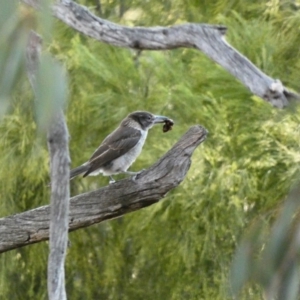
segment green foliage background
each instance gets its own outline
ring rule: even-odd
[[[131,170],[137,170],[148,167],[170,148],[189,127],[200,123],[209,130],[208,138],[193,155],[192,166],[185,181],[158,204],[117,219],[71,233],[66,268],[67,293],[69,299],[175,299],[229,299],[229,269],[235,249],[244,232],[257,220],[261,220],[268,226],[276,215],[284,198],[299,175],[299,113],[296,108],[280,112],[253,95],[234,78],[199,52],[189,49],[156,52],[144,51],[139,54],[131,50],[112,47],[84,37],[57,21],[55,26],[53,39],[46,48],[65,65],[69,78],[69,100],[66,113],[71,138],[70,147],[73,168],[84,162],[108,133],[132,110],[147,110],[173,118],[176,123],[173,130],[165,135],[159,127],[152,129],[143,151]],[[104,17],[122,24],[150,26],[179,24],[184,22],[219,23],[228,26],[227,40],[266,73],[274,78],[280,78],[286,86],[297,89],[299,84],[300,51],[300,13],[294,1],[248,1],[244,0],[196,1],[124,1],[125,8],[120,17],[120,1],[102,1],[102,12]],[[49,200],[48,156],[45,139],[37,134],[31,89],[25,79],[16,89],[10,111],[0,123],[0,213],[2,217],[47,204]],[[0,257],[0,299],[47,299],[46,275],[48,248],[47,242],[4,253]],[[72,195],[95,189],[108,183],[108,179],[101,177],[78,179],[71,182]],[[262,299],[262,293],[256,285],[247,285],[239,299]],[[81,1],[93,10],[95,3],[91,1]]]

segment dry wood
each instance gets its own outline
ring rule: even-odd
[[[129,178],[91,192],[75,196],[70,201],[69,228],[70,231],[86,227],[107,220],[112,219],[148,206],[158,202],[161,199],[172,189],[176,187],[181,183],[190,167],[192,154],[196,147],[206,139],[207,132],[202,126],[193,126],[188,131],[169,151],[152,166],[138,175],[135,181]],[[47,240],[49,236],[50,206],[44,206],[11,216],[0,219],[0,253],[20,247]]]
[[[51,202],[50,221],[48,219],[48,224],[50,223],[50,243],[49,245],[50,251],[48,263],[48,294],[50,300],[62,300],[66,299],[65,284],[65,278],[64,265],[68,240],[68,226],[69,204],[70,193],[69,192],[69,166],[70,162],[68,144],[68,132],[62,109],[58,109],[48,129],[48,146],[50,154],[51,176]],[[36,88],[36,74],[38,66],[42,43],[41,37],[34,32],[30,32],[27,50],[27,73],[34,92]]]
[[[226,42],[225,35],[227,27],[220,25],[194,24],[190,23],[168,27],[133,27],[122,26],[100,18],[90,12],[87,8],[76,3],[70,0],[61,0],[52,6],[53,15],[69,26],[83,34],[105,43],[116,46],[142,50],[164,50],[184,47],[198,49],[214,61],[222,66],[230,73],[242,82],[252,93],[262,98],[276,107],[281,108],[287,106],[292,99],[299,99],[299,95],[287,90],[283,85],[280,80],[271,78],[265,74],[244,56]],[[23,0],[21,1],[36,8],[39,8],[39,0]]]

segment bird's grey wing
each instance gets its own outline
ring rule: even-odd
[[[102,143],[89,160],[90,166],[88,170],[84,175],[84,177],[96,170],[108,164],[114,160],[121,156],[127,152],[137,144],[141,136],[141,132],[135,128],[129,127],[119,128],[109,135]]]

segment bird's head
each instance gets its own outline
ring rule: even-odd
[[[154,125],[159,123],[163,123],[171,119],[167,117],[158,115],[155,115],[151,113],[143,111],[137,111],[132,113],[127,116],[127,119],[130,120],[130,123],[134,122],[144,130],[148,130],[149,129]]]

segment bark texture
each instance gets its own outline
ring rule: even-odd
[[[65,288],[65,272],[64,267],[68,241],[68,230],[69,210],[70,192],[69,183],[70,163],[68,143],[69,135],[62,110],[59,110],[55,115],[48,131],[48,146],[50,154],[51,172],[51,195],[50,218],[50,241],[49,245],[50,251],[48,261],[48,295],[50,300],[67,300]]]
[[[138,175],[134,182],[131,178],[122,180],[110,185],[94,191],[72,197],[70,201],[69,231],[71,231],[115,218],[153,204],[164,198],[167,193],[176,187],[181,183],[190,167],[192,154],[196,147],[205,140],[207,133],[206,129],[198,125],[190,128],[176,144],[162,157],[152,166]],[[45,206],[0,219],[0,253],[20,247],[43,241],[49,239],[49,232],[50,210],[50,206]]]
[[[90,12],[87,8],[76,3],[70,0],[61,0],[52,6],[53,15],[69,26],[85,35],[93,38],[97,40],[111,45],[141,50],[164,50],[184,47],[198,49],[214,61],[220,65],[239,80],[254,94],[260,97],[274,106],[280,108],[287,106],[292,99],[299,99],[299,95],[287,90],[283,85],[279,79],[274,79],[266,75],[244,56],[226,42],[225,35],[227,27],[220,25],[194,24],[190,23],[168,27],[129,27],[116,24],[100,18]],[[36,8],[39,8],[39,0],[23,0],[21,1]]]
[[[48,294],[50,300],[62,300],[66,299],[65,284],[65,278],[64,265],[68,240],[68,226],[69,204],[70,193],[69,192],[69,166],[70,162],[68,144],[68,132],[62,109],[58,109],[48,130],[48,146],[50,154],[51,174],[51,199],[50,220],[48,220],[48,225],[50,222],[50,244],[49,242],[50,251],[48,263]],[[36,76],[42,44],[42,38],[34,32],[30,32],[27,50],[27,73],[34,92],[36,88]]]

